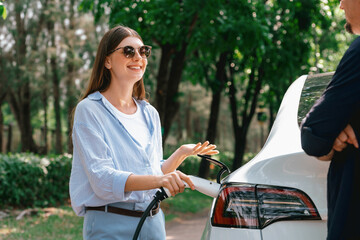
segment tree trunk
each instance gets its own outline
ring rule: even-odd
[[[189,90],[188,100],[185,112],[186,116],[185,124],[186,128],[186,137],[187,139],[191,139],[193,135],[192,131],[191,122],[191,113],[192,97],[191,93]]]
[[[157,79],[156,100],[156,107],[159,113],[160,119],[163,127],[163,124],[165,112],[167,90],[168,70],[173,50],[173,46],[170,45],[170,44],[166,44],[161,46],[161,56]]]
[[[73,111],[76,105],[77,101],[75,94],[76,89],[75,82],[74,77],[75,79],[75,66],[74,62],[75,56],[72,44],[70,39],[66,39],[67,44],[68,48],[67,55],[67,69],[66,88],[67,98],[66,102],[67,114],[67,136],[68,141],[67,148],[67,152],[72,152],[73,147],[71,134],[72,128],[72,121]],[[70,12],[69,21],[70,19],[69,30],[70,32],[74,32],[75,28],[74,11],[75,0],[70,0]]]
[[[44,143],[42,154],[47,154],[48,150],[48,139],[47,134],[48,130],[47,123],[47,99],[48,101],[47,90],[48,92],[46,85],[45,88],[43,91],[42,101],[43,105],[44,115],[43,135],[43,139]]]
[[[7,153],[11,152],[12,135],[12,124],[8,124],[8,133],[7,140],[6,151]]]
[[[172,61],[170,72],[167,82],[168,82],[167,87],[165,103],[165,114],[163,114],[163,126],[164,130],[163,137],[163,141],[164,143],[169,133],[172,122],[179,108],[179,103],[177,98],[178,94],[179,85],[181,80],[183,69],[185,64],[185,60],[187,45],[184,41],[181,51],[177,53]]]
[[[235,154],[232,169],[233,171],[237,169],[242,165],[246,147],[246,138],[251,121],[255,113],[258,97],[259,96],[264,76],[264,67],[262,62],[259,68],[256,68],[256,55],[253,61],[252,71],[249,77],[249,84],[248,84],[244,99],[245,100],[244,107],[242,111],[242,123],[240,127],[237,119],[237,112],[233,112],[237,110],[236,103],[236,97],[234,94],[236,90],[233,80],[231,78],[232,84],[229,86],[231,87],[229,96],[232,112],[233,125],[235,129]]]
[[[9,88],[9,101],[10,107],[14,115],[19,127],[21,138],[21,151],[26,152],[26,151],[37,152],[37,147],[32,136],[30,96],[31,98],[30,79],[26,75],[23,68],[26,68],[25,63],[27,49],[26,40],[30,33],[25,28],[25,18],[21,16],[24,14],[24,6],[22,2],[18,0],[14,2],[15,6],[14,11],[15,11],[16,27],[16,35],[14,34],[16,54],[15,53],[16,63],[16,75],[13,87]],[[45,16],[44,13],[48,1],[44,1],[43,10],[34,33],[31,37],[32,43],[31,47],[33,52],[37,52],[37,37],[41,31],[43,21]]]
[[[25,73],[20,68],[25,66],[26,52],[26,37],[25,22],[21,15],[23,10],[20,2],[16,1],[15,5],[16,5],[15,9],[16,19],[17,37],[15,37],[16,41],[17,54],[16,58],[17,62],[18,71],[16,71],[16,79],[19,83],[23,82],[16,91],[16,95],[10,92],[12,101],[10,102],[13,106],[10,108],[12,109],[16,119],[17,119],[21,135],[21,151],[35,151],[32,136],[31,120],[30,101],[30,86],[29,79],[24,77]]]
[[[215,80],[211,87],[212,91],[212,98],[210,115],[208,125],[206,139],[211,143],[215,143],[217,127],[218,118],[220,106],[221,94],[224,87],[225,82],[226,78],[225,70],[227,61],[228,52],[223,52],[220,56],[218,61],[216,65],[216,73]],[[200,164],[199,171],[199,176],[203,178],[209,178],[209,163],[206,159],[202,159]]]
[[[60,97],[60,80],[58,74],[57,64],[56,59],[56,50],[54,50],[51,54],[50,60],[50,64],[52,73],[53,93],[54,102],[55,120],[56,127],[55,130],[56,139],[55,142],[55,152],[58,154],[62,153],[62,147],[61,118]],[[54,22],[50,20],[47,24],[51,40],[51,44],[54,49],[56,49],[55,35],[54,30]]]
[[[179,108],[179,104],[177,99],[179,86],[182,76],[182,72],[185,65],[186,52],[189,40],[191,36],[196,23],[198,17],[196,13],[189,27],[189,30],[183,40],[181,44],[181,50],[177,52],[177,45],[165,44],[161,46],[162,52],[157,80],[156,101],[157,109],[159,113],[162,125],[163,135],[163,144],[164,144],[169,133],[172,122]],[[171,61],[171,66],[169,65]]]

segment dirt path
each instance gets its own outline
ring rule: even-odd
[[[201,239],[202,233],[204,229],[206,222],[208,218],[209,210],[206,210],[194,215],[190,215],[182,216],[181,218],[177,218],[167,223],[166,224],[166,231],[167,235],[166,240],[197,240]]]

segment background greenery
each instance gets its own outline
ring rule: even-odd
[[[4,152],[30,152],[42,154],[72,152],[70,133],[72,112],[87,83],[96,52],[97,44],[108,29],[119,24],[128,26],[138,31],[146,43],[154,46],[145,79],[149,99],[159,112],[163,129],[164,151],[168,152],[186,142],[197,142],[207,140],[218,145],[219,150],[233,153],[233,158],[229,163],[233,170],[242,165],[245,155],[259,151],[273,122],[284,93],[290,84],[300,75],[334,71],[341,56],[352,39],[343,29],[344,17],[338,6],[338,0],[319,0],[281,1],[195,0],[120,1],[102,0],[95,1],[85,0],[19,0],[15,1],[2,1],[2,14],[6,9],[7,17],[0,19],[0,107],[0,150]],[[201,162],[198,175],[209,177],[209,164]]]
[[[30,153],[26,154],[18,154],[0,155],[0,208],[8,207],[36,207],[57,206],[66,202],[69,198],[69,180],[71,168],[71,163],[72,159],[70,155],[50,156],[45,156],[41,157]]]

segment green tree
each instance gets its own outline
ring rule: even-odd
[[[10,14],[6,21],[7,23],[8,31],[11,33],[14,40],[14,47],[12,50],[14,56],[15,56],[12,68],[14,78],[10,79],[11,86],[10,84],[8,91],[8,99],[12,110],[20,130],[21,136],[21,151],[28,151],[37,152],[37,147],[32,136],[31,113],[31,90],[30,83],[33,77],[36,60],[34,61],[32,53],[36,53],[38,49],[37,40],[45,21],[45,11],[48,1],[46,0],[40,2],[43,7],[38,9],[35,2],[16,0],[13,4],[14,12]],[[30,19],[29,15],[33,15]]]
[[[169,133],[172,122],[179,108],[178,98],[179,84],[180,84],[188,53],[188,45],[194,33],[194,29],[198,21],[198,13],[202,6],[202,1],[180,1],[166,0],[139,2],[129,1],[121,1],[117,2],[108,0],[101,0],[96,4],[88,0],[82,1],[82,8],[87,9],[92,9],[95,19],[99,19],[105,13],[105,8],[110,9],[109,20],[109,25],[114,26],[120,24],[128,26],[136,30],[143,38],[145,42],[155,45],[155,49],[160,50],[159,63],[156,79],[157,80],[155,105],[159,113],[163,130],[163,141],[165,141]]]
[[[2,25],[1,32],[5,38],[1,52],[2,56],[0,73],[6,73],[0,80],[1,84],[5,87],[8,102],[21,132],[21,151],[26,151],[46,153],[48,148],[47,130],[54,132],[55,152],[60,153],[64,151],[63,137],[65,128],[63,122],[67,121],[67,131],[70,132],[71,112],[75,105],[83,84],[88,77],[88,73],[94,57],[95,42],[98,42],[98,32],[103,30],[101,25],[95,31],[91,17],[78,13],[78,1],[74,0],[59,1],[55,0],[40,0],[34,1],[22,0],[9,3],[9,8],[15,10],[10,12],[8,18],[0,23]],[[34,129],[42,128],[42,139],[41,143],[36,143],[33,136]],[[68,151],[72,149],[70,144]],[[0,101],[2,95],[0,90]]]

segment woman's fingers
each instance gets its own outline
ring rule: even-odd
[[[185,185],[182,178],[188,177],[186,175],[178,171],[175,172],[172,172],[162,176],[162,179],[161,186],[167,188],[172,196],[174,196],[179,193],[183,192],[185,188]]]
[[[215,151],[216,145],[210,144],[209,143],[207,140],[202,146],[202,147],[198,149],[198,151],[194,154],[210,155],[218,154],[219,152],[220,151],[216,150]]]
[[[215,155],[219,153],[219,151],[217,150],[211,150],[213,151],[209,151],[205,153],[202,154],[204,155]]]
[[[196,144],[193,149],[194,152],[198,150],[202,145],[200,142]]]
[[[177,171],[177,173],[178,173],[180,177],[183,182],[183,183],[185,182],[193,191],[195,188],[195,186],[191,180],[190,177],[180,171]],[[185,188],[185,185],[184,186]]]
[[[209,144],[208,140],[207,142],[206,140],[201,146],[196,149],[193,150],[197,153],[195,154],[197,154],[201,153],[205,148],[206,150],[206,148]]]

